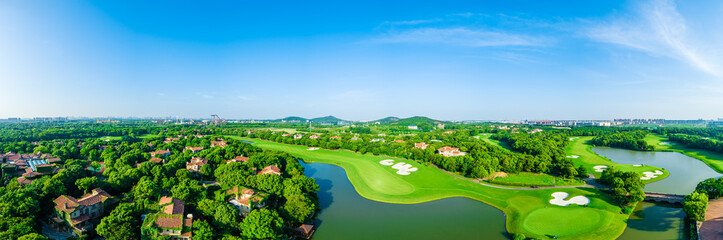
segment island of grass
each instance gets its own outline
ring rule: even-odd
[[[702,161],[710,167],[719,173],[723,173],[723,154],[718,153],[711,151],[700,149],[690,148],[682,144],[677,143],[669,141],[667,137],[662,135],[654,134],[648,134],[645,138],[646,142],[654,147],[654,151],[663,151],[678,152],[697,159]]]
[[[538,186],[542,187],[559,186],[581,186],[585,184],[585,182],[581,180],[577,179],[568,179],[552,176],[547,174],[520,172],[522,173],[510,174],[503,174],[496,177],[492,178],[486,180],[487,182],[499,185],[520,186],[528,187],[529,186]]]
[[[592,146],[588,142],[594,137],[575,137],[569,144],[566,150],[566,154],[570,156],[578,156],[571,159],[575,165],[582,165],[589,173],[593,174],[596,178],[600,178],[602,173],[601,171],[596,171],[596,167],[600,168],[601,166],[614,167],[618,170],[623,171],[628,171],[637,172],[644,176],[644,172],[655,172],[656,170],[664,172],[663,174],[648,180],[643,180],[643,183],[649,183],[661,180],[665,178],[669,175],[669,172],[661,168],[653,166],[630,165],[626,164],[619,164],[599,155],[592,150]]]
[[[503,189],[480,185],[475,182],[448,174],[432,166],[411,160],[368,154],[364,155],[344,150],[333,150],[320,149],[316,151],[308,151],[306,146],[290,145],[257,139],[229,136],[241,140],[254,142],[253,145],[261,148],[286,152],[308,161],[338,165],[345,169],[348,178],[360,195],[371,200],[391,203],[408,204],[419,203],[452,197],[465,197],[477,200],[493,206],[505,212],[506,216],[506,228],[509,233],[522,233],[529,237],[543,239],[548,239],[556,235],[561,239],[615,239],[625,230],[627,215],[621,213],[621,209],[611,197],[593,188],[556,188],[531,190],[515,189]],[[583,196],[591,201],[585,206],[572,205],[566,206],[558,206],[550,203],[554,192],[566,192],[570,197]],[[391,160],[396,163],[402,162],[415,169],[408,175],[400,175],[397,169],[379,163],[384,160]]]

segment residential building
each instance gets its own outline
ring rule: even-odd
[[[309,137],[311,139],[317,139],[321,136],[315,134]]]
[[[444,129],[445,128],[445,124],[440,123],[438,124],[437,125],[437,129]]]
[[[105,204],[113,197],[104,191],[98,188],[92,190],[92,192],[83,196],[79,199],[66,195],[62,195],[54,200],[55,206],[55,214],[52,218],[52,225],[58,230],[72,232],[77,235],[80,235],[94,227],[93,222],[97,223],[104,213]]]
[[[270,174],[281,175],[281,171],[277,166],[273,165],[272,165],[264,168],[256,174],[259,175],[266,174]]]
[[[446,157],[461,156],[468,154],[465,152],[460,151],[458,148],[454,148],[447,146],[440,148],[437,150],[439,154],[440,154]]]
[[[250,159],[247,157],[242,156],[238,156],[233,159],[227,160],[227,165],[228,163],[237,162],[242,162],[242,163],[247,161]]]
[[[301,134],[295,134],[293,137],[293,139],[297,140],[295,139],[300,139],[304,136]]]
[[[338,136],[333,136],[331,137],[329,138],[331,139],[340,140],[343,138]]]
[[[185,208],[183,200],[166,196],[160,198],[159,204],[161,207],[159,213],[149,214],[145,217],[142,228],[141,234],[145,236],[150,235],[154,237],[161,236],[168,237],[173,240],[192,240],[192,232],[193,214],[184,215]]]
[[[410,130],[418,130],[418,127],[415,125],[409,125],[408,128]]]
[[[157,158],[152,158],[148,161],[152,162],[157,163],[165,163],[163,159]]]
[[[424,143],[426,142],[421,142],[419,143],[415,143],[415,144],[414,148],[425,149],[428,147],[428,144]]]
[[[239,210],[239,215],[243,216],[247,216],[253,209],[258,209],[262,208],[266,206],[266,200],[270,194],[261,192],[248,188],[242,187],[235,187],[226,191],[226,195],[232,195],[228,202]]]
[[[394,143],[405,143],[405,141],[401,140],[395,140]]]
[[[203,147],[192,147],[188,146],[184,148],[186,149],[184,150],[190,150],[194,153],[197,153],[201,151],[202,149],[203,151]]]
[[[186,169],[192,172],[199,172],[202,167],[209,162],[208,161],[208,160],[204,158],[197,157],[193,157],[186,165]]]
[[[381,138],[374,138],[376,139],[371,139],[370,142],[385,142],[385,139]]]
[[[307,224],[303,224],[293,230],[296,236],[306,239],[310,239],[313,234],[314,230],[314,225]]]
[[[360,138],[356,136],[353,137],[349,140],[356,141],[360,139]]]
[[[227,142],[225,141],[211,141],[211,143],[210,147],[215,147],[217,146],[223,148],[227,146]]]
[[[166,149],[167,150],[157,150],[150,153],[151,157],[156,157],[154,156],[159,155],[165,157],[166,157],[170,156],[171,152],[170,151]]]

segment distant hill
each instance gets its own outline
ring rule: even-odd
[[[300,117],[295,116],[292,116],[277,120],[278,121],[295,122],[306,122],[308,119]]]
[[[371,122],[374,123],[379,122],[380,124],[399,125],[421,125],[425,124],[430,125],[435,125],[438,123],[446,123],[448,122],[432,119],[427,117],[419,116],[413,116],[415,117],[405,118],[389,117],[377,120]]]
[[[345,120],[340,119],[330,115],[330,116],[321,117],[310,119],[311,122],[316,123],[333,123],[344,122]]]

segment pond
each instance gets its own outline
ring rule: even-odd
[[[336,239],[352,240],[357,239],[496,239],[508,239],[505,228],[505,217],[503,212],[491,206],[475,200],[464,198],[450,198],[417,204],[393,204],[374,201],[360,196],[349,181],[343,168],[334,165],[318,163],[303,164],[305,168],[305,175],[315,179],[320,187],[319,195],[321,208],[317,221],[318,227],[313,239],[317,240]]]
[[[649,192],[653,192],[679,194],[683,195],[688,194],[695,190],[696,185],[701,181],[710,178],[719,178],[721,175],[699,160],[677,152],[655,152],[635,151],[622,149],[603,147],[594,147],[593,151],[615,162],[625,164],[644,164],[663,168],[671,173],[668,177],[662,180],[647,184],[644,191]]]
[[[618,239],[623,240],[654,239],[660,240],[689,239],[688,235],[688,231],[683,221],[685,215],[680,205],[662,203],[640,202],[629,219],[627,228],[624,232]]]

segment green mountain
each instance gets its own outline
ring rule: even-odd
[[[389,116],[391,117],[388,117],[374,121],[371,122],[374,123],[379,122],[381,124],[389,124],[399,122],[397,121],[401,120],[400,118]]]
[[[379,122],[380,124],[399,125],[431,125],[435,126],[439,123],[446,123],[448,122],[432,119],[427,117],[419,116],[413,116],[415,117],[405,118],[389,117],[377,120],[371,122],[374,123]]]
[[[295,116],[292,116],[277,120],[278,121],[295,122],[306,122],[308,119],[300,117]]]
[[[324,116],[326,117],[321,117],[310,119],[310,122],[317,123],[333,123],[344,122],[345,120],[340,119],[333,116]]]

